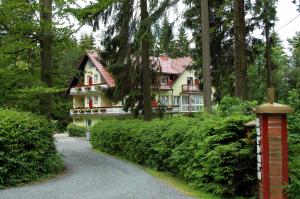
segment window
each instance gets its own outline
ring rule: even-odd
[[[92,126],[92,120],[90,119],[86,119],[86,126],[88,127]]]
[[[203,105],[203,100],[201,96],[199,95],[193,95],[189,96],[191,97],[191,111],[200,111],[200,107],[202,103]]]
[[[182,96],[182,102],[181,106],[182,112],[188,112],[189,110],[189,96]]]
[[[99,99],[98,96],[94,96],[94,104],[98,104]]]
[[[168,96],[160,96],[160,103],[162,106],[166,106],[170,104],[168,103],[169,101]]]
[[[182,96],[182,104],[184,105],[188,105],[189,103],[189,96]]]
[[[180,104],[180,97],[178,96],[174,96],[173,99],[173,106],[179,106]]]
[[[95,84],[98,83],[99,79],[98,76],[99,78],[98,74],[94,74],[94,82]]]
[[[193,85],[193,77],[187,77],[187,85]]]
[[[161,78],[161,85],[167,85],[168,80],[167,76],[163,76],[159,77]]]

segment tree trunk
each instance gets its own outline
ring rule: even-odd
[[[212,107],[211,92],[211,81],[210,60],[210,46],[209,31],[209,27],[208,0],[201,0],[201,4],[202,32],[202,46],[203,66],[203,77],[204,103],[204,107],[207,111],[211,111]]]
[[[52,86],[51,70],[52,66],[52,0],[40,0],[39,2],[41,7],[40,16],[40,22],[41,30],[40,43],[41,69],[41,81],[45,86],[50,87]],[[40,112],[48,118],[52,117],[51,116],[52,106],[52,101],[51,94],[42,94],[40,100]]]
[[[145,20],[147,20],[148,16],[147,4],[147,0],[141,0],[140,4],[141,8],[141,21],[143,25],[141,27],[144,32],[145,30],[145,34],[142,38],[142,67],[142,71],[143,83],[142,87],[143,93],[144,116],[144,120],[149,122],[152,118],[151,96],[151,75],[149,58],[150,52],[149,38],[150,34],[150,28],[146,23],[145,25]]]
[[[269,21],[270,19],[269,0],[264,0],[265,6],[265,14],[264,18],[265,30],[266,48],[265,49],[265,66],[267,73],[267,87],[270,88],[273,86],[272,83],[272,73],[271,56],[271,47],[272,49],[270,34],[270,30],[271,26]]]
[[[246,53],[246,43],[245,22],[245,15],[244,0],[235,0],[234,3],[234,44],[235,42],[234,51],[234,56],[235,78],[235,96],[241,99],[246,100],[247,100],[248,96],[248,89],[247,74]]]

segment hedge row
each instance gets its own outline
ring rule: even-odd
[[[74,137],[84,137],[86,132],[86,128],[85,127],[76,125],[77,124],[70,123],[67,127],[67,129],[69,136]]]
[[[207,192],[231,196],[236,195],[253,195],[256,184],[256,157],[255,140],[246,136],[243,124],[251,119],[251,117],[240,115],[225,117],[226,118],[215,115],[206,115],[201,118],[195,118],[175,117],[170,119],[158,120],[154,120],[150,122],[144,122],[140,120],[105,120],[92,126],[92,142],[93,147],[109,153],[123,156],[140,164],[154,168],[160,171],[167,171],[183,178],[188,182]]]
[[[7,186],[16,185],[22,183],[26,183],[30,181],[38,179],[47,175],[56,173],[64,167],[61,159],[56,152],[54,141],[52,128],[46,120],[38,118],[39,117],[30,113],[18,112],[14,110],[6,110],[0,109],[0,184],[0,188]]]

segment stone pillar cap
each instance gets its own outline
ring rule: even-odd
[[[292,108],[289,106],[276,103],[266,103],[255,107],[253,110],[253,112],[259,114],[263,113],[278,114],[283,114],[292,113],[294,112],[294,108]]]

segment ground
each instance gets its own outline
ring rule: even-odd
[[[56,136],[58,150],[63,154],[64,160],[67,168],[65,173],[53,179],[35,184],[12,188],[0,191],[0,199],[88,199],[192,199],[179,192],[146,173],[142,168],[122,160],[94,151],[88,142],[81,138],[71,138],[64,134]]]

